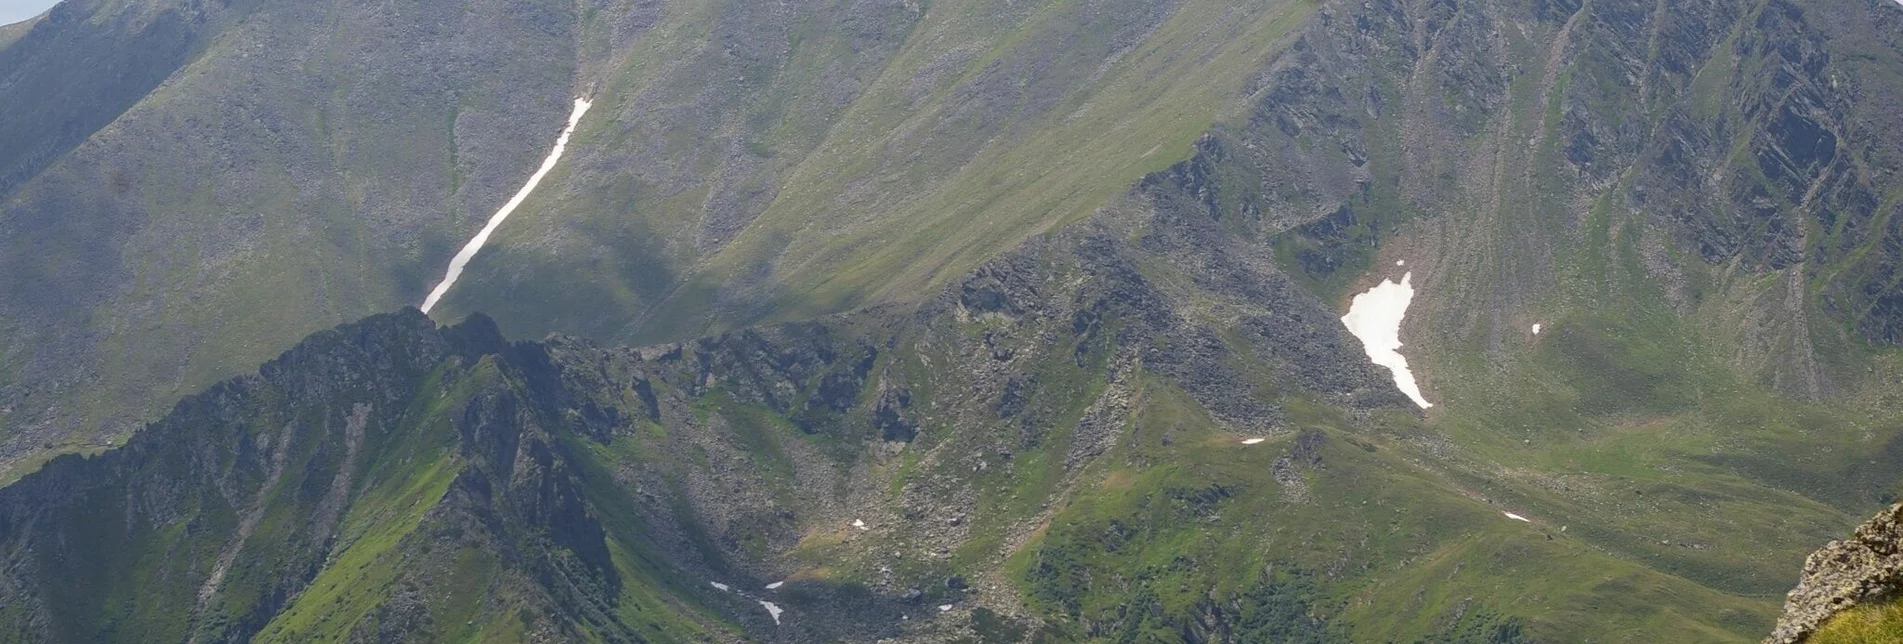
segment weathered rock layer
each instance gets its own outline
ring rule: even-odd
[[[1832,616],[1858,604],[1895,595],[1903,586],[1903,504],[1897,504],[1880,513],[1857,529],[1852,538],[1831,542],[1808,558],[1799,584],[1788,594],[1784,612],[1774,632],[1765,642],[1773,644],[1793,644],[1804,640]]]

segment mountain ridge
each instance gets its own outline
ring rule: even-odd
[[[0,51],[0,78],[52,78],[65,69],[27,65],[22,43],[63,39],[85,10],[193,24],[192,59],[0,200],[0,266],[22,278],[0,288],[0,457],[17,477],[57,452],[100,451],[165,402],[257,363],[304,332],[420,301],[443,262],[540,160],[575,94],[596,98],[568,153],[442,303],[439,318],[488,312],[451,332],[407,312],[319,335],[318,344],[381,327],[389,351],[428,353],[404,368],[361,355],[356,376],[311,364],[221,386],[137,436],[198,432],[199,442],[55,461],[0,496],[128,560],[116,568],[39,574],[85,564],[41,534],[10,534],[8,584],[39,602],[0,619],[21,636],[153,632],[184,639],[609,639],[1338,641],[1757,640],[1804,556],[1892,498],[1903,475],[1903,354],[1895,348],[1900,128],[1903,11],[1883,0],[1372,2],[829,2],[203,3],[203,26],[172,3],[74,2]],[[1406,271],[1416,292],[1399,337],[1432,410],[1415,409],[1338,321],[1350,295]],[[153,480],[99,478],[99,506],[133,508],[104,522],[23,491],[140,458]],[[164,613],[141,613],[122,598],[163,595]]]
[[[1543,602],[1641,597],[1691,620],[1647,623],[1643,632],[1747,639],[1770,608],[1602,554],[1601,545],[1503,514],[1454,459],[1446,461],[1404,395],[1366,362],[1331,310],[1260,258],[1267,250],[1234,242],[1204,214],[1190,184],[1158,180],[1149,198],[1045,241],[1032,241],[915,309],[889,307],[640,349],[602,349],[574,338],[508,345],[484,317],[441,331],[412,309],[321,334],[259,372],[284,390],[217,422],[154,425],[138,444],[92,459],[66,456],[0,492],[10,507],[39,507],[36,524],[61,527],[70,506],[32,500],[46,479],[75,477],[111,487],[111,477],[78,474],[146,449],[183,449],[167,427],[290,435],[322,430],[345,445],[312,453],[327,464],[284,470],[319,478],[349,472],[364,482],[343,486],[280,481],[261,471],[279,459],[266,443],[226,439],[263,492],[226,494],[218,486],[130,485],[129,488],[324,504],[324,489],[353,491],[331,555],[259,599],[236,577],[211,587],[203,606],[282,606],[248,620],[201,608],[183,625],[136,614],[85,618],[82,603],[43,602],[59,619],[15,614],[10,629],[31,634],[35,623],[138,624],[202,638],[528,637],[535,633],[659,639],[740,633],[778,641],[1052,641],[1135,633],[1194,640],[1545,637],[1641,627],[1522,605],[1487,591],[1506,576],[1567,561],[1616,575],[1614,584],[1552,587]],[[253,527],[232,511],[223,528],[183,533],[201,554],[174,560],[236,571],[274,535],[322,534],[324,523],[287,533]],[[1371,611],[1413,591],[1389,567],[1448,577],[1473,594],[1422,601],[1414,614]],[[546,555],[459,566],[439,558],[488,539]],[[478,612],[420,581],[463,570],[484,574],[448,586],[485,589]],[[1499,568],[1474,578],[1427,563],[1493,549]],[[788,612],[776,626],[750,597],[722,590],[787,580],[771,600]],[[49,557],[32,532],[6,551],[29,560],[91,566],[87,559]],[[112,565],[130,575],[107,598],[155,580],[151,558]],[[274,412],[272,400],[327,399],[321,414]],[[181,407],[231,408],[228,384]],[[351,431],[406,447],[351,452]],[[357,345],[355,338],[391,338],[398,352]],[[453,517],[492,516],[477,533]],[[420,384],[378,384],[353,369]],[[267,503],[255,527],[286,511]],[[1368,543],[1347,558],[1331,544]],[[32,578],[10,577],[11,587],[33,588]]]

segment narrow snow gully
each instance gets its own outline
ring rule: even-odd
[[[485,225],[451,260],[444,277],[430,293],[420,307],[422,312],[428,313],[456,282],[466,265],[485,244],[490,236],[535,189],[544,178],[556,165],[564,153],[570,138],[582,117],[592,105],[590,101],[578,97],[566,126],[557,139],[551,152],[525,185],[489,219]]]
[[[1398,338],[1400,327],[1414,294],[1411,284],[1411,272],[1407,272],[1399,283],[1386,280],[1352,299],[1349,312],[1340,319],[1350,332],[1362,341],[1367,354],[1373,363],[1387,368],[1392,372],[1397,387],[1422,409],[1433,407],[1423,396],[1406,360],[1397,350],[1403,345]]]

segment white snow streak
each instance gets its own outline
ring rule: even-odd
[[[1392,371],[1397,387],[1423,409],[1434,406],[1425,400],[1405,359],[1397,350],[1403,345],[1398,338],[1400,326],[1414,293],[1410,272],[1405,274],[1399,284],[1388,279],[1352,299],[1349,311],[1341,320],[1351,333],[1361,340],[1371,361]]]
[[[1241,441],[1243,445],[1253,445],[1261,443],[1267,439],[1261,438],[1249,438]]]
[[[1529,519],[1517,514],[1509,512],[1502,512],[1507,518],[1523,522],[1531,523]]]
[[[748,599],[753,599],[763,606],[770,614],[776,625],[780,624],[783,609],[773,603],[752,597],[744,592],[734,591],[731,586],[718,582],[709,581],[710,585],[723,592],[735,592]],[[765,586],[769,590],[775,589],[781,586],[783,582],[776,582]]]
[[[432,291],[420,307],[422,312],[428,313],[455,283],[465,266],[484,245],[490,236],[499,226],[536,188],[543,179],[555,166],[563,154],[570,138],[581,118],[591,106],[591,102],[582,98],[577,98],[571,115],[564,130],[560,134],[550,154],[522,188],[490,218],[486,224],[450,262],[444,278]]]
[[[784,582],[783,581],[779,581],[768,584],[764,588],[767,590],[775,590],[783,586]]]

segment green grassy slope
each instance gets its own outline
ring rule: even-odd
[[[1783,530],[1835,531],[1838,512],[1772,486],[1735,483],[1727,510],[1762,518],[1772,500],[1788,504],[1777,525],[1741,530],[1698,516],[1679,523],[1710,533],[1670,545],[1695,557],[1638,552],[1664,514],[1566,503],[1570,495],[1529,493],[1519,481],[1491,475],[1458,437],[1408,413],[1397,395],[1366,409],[1296,380],[1327,378],[1292,365],[1254,347],[1246,325],[1210,346],[1197,338],[1203,323],[1250,318],[1252,305],[1303,311],[1312,304],[1210,290],[1210,269],[1233,260],[1215,244],[1178,256],[1165,239],[1187,233],[1165,215],[1150,225],[1108,224],[1107,234],[1129,240],[1130,274],[1099,266],[1076,273],[1071,253],[1097,258],[1092,242],[1057,241],[982,271],[951,290],[958,304],[926,306],[927,317],[870,313],[789,328],[768,328],[600,359],[586,346],[562,348],[565,379],[608,394],[572,402],[577,416],[602,418],[612,446],[596,452],[642,489],[675,489],[702,524],[694,541],[734,578],[865,587],[889,600],[920,589],[903,632],[911,638],[1037,636],[1053,641],[1196,641],[1261,638],[1277,641],[1754,641],[1769,627],[1781,592],[1735,578],[1783,579],[1787,559],[1810,547]],[[833,621],[828,602],[788,598],[792,619]],[[1258,407],[1233,406],[1218,382],[1244,385]],[[659,407],[642,402],[636,382],[650,382]],[[1642,491],[1671,503],[1676,490],[1655,485]],[[969,590],[945,585],[950,574],[969,579]],[[953,610],[921,623],[941,602]],[[1092,310],[1116,311],[1089,324]]]
[[[1393,109],[1365,127],[1369,173],[1365,191],[1322,206],[1335,214],[1274,238],[1284,264],[1343,306],[1350,291],[1411,270],[1418,293],[1401,337],[1434,408],[1425,422],[1440,437],[1434,466],[1462,486],[1625,561],[1758,604],[1731,617],[1733,633],[1769,632],[1761,611],[1792,585],[1805,555],[1896,494],[1903,467],[1897,460],[1899,355],[1885,334],[1887,278],[1841,280],[1887,267],[1897,187],[1884,168],[1895,136],[1886,73],[1903,59],[1894,35],[1867,27],[1897,24],[1895,8],[1877,3],[1693,3],[1655,14],[1643,3],[1502,5],[1503,14],[1457,7],[1421,34],[1430,54],[1413,66],[1368,64],[1376,88],[1368,98],[1305,100],[1296,107],[1326,113],[1374,100]],[[1297,135],[1315,149],[1347,138],[1323,128]],[[1511,15],[1536,26],[1477,39]],[[1529,61],[1497,75],[1472,76],[1490,60]],[[1319,65],[1353,59],[1323,50]],[[1297,119],[1302,110],[1278,105],[1277,117]],[[1643,48],[1620,44],[1650,33]],[[1331,86],[1352,89],[1360,76]]]
[[[834,22],[824,8],[768,31],[753,58],[709,52],[732,38],[722,27],[748,18],[742,10],[720,4],[671,6],[600,93],[602,118],[583,125],[573,165],[553,178],[549,192],[502,232],[443,311],[447,318],[479,309],[530,335],[559,330],[615,341],[671,339],[768,320],[800,319],[883,301],[912,300],[1029,237],[1079,219],[1118,197],[1145,174],[1175,163],[1213,122],[1244,110],[1243,95],[1263,64],[1315,10],[1307,1],[1243,6],[1217,2],[1008,3],[941,2]],[[700,79],[730,77],[734,87],[705,87]]]
[[[1272,266],[1273,248],[1243,242],[1207,217],[1187,162],[1104,214],[990,263],[926,302],[641,349],[604,349],[566,337],[508,348],[479,321],[434,337],[414,311],[346,329],[412,329],[350,344],[365,375],[318,369],[335,361],[307,358],[265,367],[262,394],[205,398],[217,403],[213,422],[160,426],[95,461],[63,460],[5,490],[0,520],[49,512],[83,525],[147,525],[143,519],[98,521],[64,500],[50,480],[81,476],[112,500],[120,480],[87,473],[108,463],[142,463],[153,445],[193,454],[174,426],[222,437],[236,426],[293,436],[326,427],[329,438],[278,459],[250,439],[227,442],[234,463],[310,463],[279,481],[262,465],[228,508],[203,513],[205,530],[170,542],[140,533],[69,544],[67,552],[121,552],[116,575],[62,575],[88,589],[40,586],[47,568],[21,567],[4,581],[30,599],[3,616],[13,631],[53,619],[80,633],[120,624],[171,631],[256,632],[265,640],[336,641],[377,632],[456,640],[733,638],[741,633],[790,641],[1016,641],[1551,641],[1752,641],[1769,626],[1778,595],[1764,590],[1803,530],[1830,530],[1837,512],[1819,500],[1710,467],[1646,473],[1601,443],[1503,473],[1486,459],[1516,448],[1478,441],[1444,416],[1418,417],[1333,322],[1333,311]],[[135,489],[181,489],[212,500],[228,466],[202,467],[204,482],[166,482],[182,470],[157,466]],[[87,600],[147,592],[182,606],[156,615],[95,613]],[[232,564],[211,600],[157,587],[162,574],[203,580],[229,550]],[[1570,488],[1596,489],[1595,467],[1631,477],[1644,502],[1585,497]],[[347,412],[363,397],[382,401],[352,450]],[[289,576],[249,562],[286,561],[280,543],[319,565]],[[47,541],[24,537],[7,551],[54,566]],[[307,529],[285,519],[327,510],[333,518]],[[413,367],[384,368],[380,355],[410,355]],[[327,414],[272,416],[277,409],[331,409]],[[775,625],[757,599],[788,610]],[[167,556],[140,555],[146,544],[170,544]],[[1646,546],[1666,528],[1672,542]]]
[[[315,336],[256,375],[228,382],[181,404],[176,412],[123,447],[89,459],[62,457],[0,496],[0,525],[6,525],[9,600],[3,629],[18,641],[347,641],[398,634],[432,641],[588,641],[636,636],[661,641],[697,640],[732,628],[676,582],[683,577],[672,565],[649,554],[658,546],[640,526],[595,522],[533,419],[511,415],[525,395],[520,373],[486,350],[507,346],[484,322],[439,331],[415,311],[370,319]],[[514,464],[518,444],[532,460]]]
[[[7,183],[0,201],[0,264],[8,276],[0,295],[0,446],[8,480],[25,471],[15,460],[117,440],[175,398],[262,361],[308,332],[416,301],[456,244],[512,192],[547,148],[569,101],[575,53],[561,26],[574,21],[561,3],[484,3],[380,8],[328,3],[149,3],[65,2],[0,57],[24,111],[6,127],[79,136],[60,147],[19,143],[3,147],[37,170]],[[193,38],[163,52],[122,32],[143,26],[150,33]],[[109,96],[54,100],[96,86],[110,89]],[[39,78],[67,94],[35,91]],[[134,56],[138,67],[110,62],[117,55]],[[135,71],[150,75],[147,87],[133,84]],[[98,120],[84,128],[57,119]]]
[[[1903,641],[1903,604],[1892,601],[1884,603],[1855,607],[1840,614],[1824,624],[1822,628],[1805,641],[1817,644],[1884,644]]]
[[[570,23],[577,37],[530,38],[550,54],[520,62],[555,118],[571,89],[597,98],[571,156],[474,265],[442,314],[492,309],[520,335],[562,329],[613,340],[675,339],[738,330],[670,346],[608,351],[566,338],[468,362],[481,396],[441,382],[416,385],[415,416],[390,454],[366,461],[324,544],[286,523],[327,496],[272,479],[269,454],[230,440],[238,483],[199,481],[192,511],[215,536],[251,531],[243,548],[125,520],[112,503],[91,503],[61,526],[146,525],[150,530],[71,543],[127,559],[60,578],[0,617],[90,634],[256,628],[267,639],[339,639],[383,629],[438,638],[734,637],[744,632],[801,641],[916,639],[1427,641],[1739,641],[1762,635],[1803,556],[1893,494],[1903,473],[1893,279],[1897,199],[1889,71],[1903,65],[1889,4],[1748,2],[1287,3],[1240,8],[1185,3],[820,4],[803,13],[743,2],[630,3],[516,25],[525,32]],[[258,136],[303,122],[337,164],[261,163],[245,199],[87,147],[7,204],[161,203],[123,249],[124,265],[56,253],[45,262],[134,277],[104,299],[3,318],[8,441],[61,439],[40,413],[104,422],[126,400],[192,386],[310,324],[418,296],[438,260],[545,143],[532,114],[515,121],[501,81],[473,94],[409,92],[413,78],[343,54],[320,78],[344,89],[289,120],[257,119]],[[1348,293],[1409,270],[1420,292],[1402,335],[1435,409],[1417,418],[1336,324]],[[379,17],[315,8],[250,21],[114,127],[189,125],[208,97],[240,93],[246,38],[323,16],[351,26]],[[221,561],[284,560],[283,548],[327,561],[304,577],[229,567],[228,594],[128,606],[137,589],[208,578]],[[259,415],[266,429],[345,418],[342,406]],[[164,154],[220,165],[218,147],[160,140]],[[781,579],[788,622],[777,627],[754,600]],[[233,219],[257,202],[312,217]],[[93,193],[118,167],[134,177],[124,194]],[[481,427],[507,427],[528,441],[500,450]],[[337,453],[285,451],[327,474]],[[345,176],[304,201],[301,176]],[[12,552],[50,568],[68,560],[25,546]],[[69,229],[20,241],[65,249]],[[19,312],[57,289],[1,301]],[[502,545],[548,555],[512,560]],[[424,96],[397,107],[372,97]]]
[[[721,0],[650,4],[480,4],[399,11],[318,3],[240,2],[214,17],[145,90],[121,83],[126,104],[27,171],[0,202],[1,262],[19,278],[0,290],[0,434],[9,478],[53,453],[85,449],[122,436],[167,400],[234,373],[308,331],[421,299],[450,256],[541,159],[571,94],[591,94],[598,102],[561,167],[475,264],[442,312],[489,311],[527,337],[555,330],[617,340],[688,337],[766,319],[797,319],[880,301],[909,300],[1027,238],[1091,213],[1148,172],[1174,163],[1213,121],[1239,111],[1256,71],[1314,11],[1307,1],[1234,8],[1222,3],[811,3],[797,7]],[[196,22],[190,6],[76,3],[64,24],[113,24],[108,17]],[[0,68],[69,75],[88,66],[50,49],[8,47],[42,57],[0,62]]]

